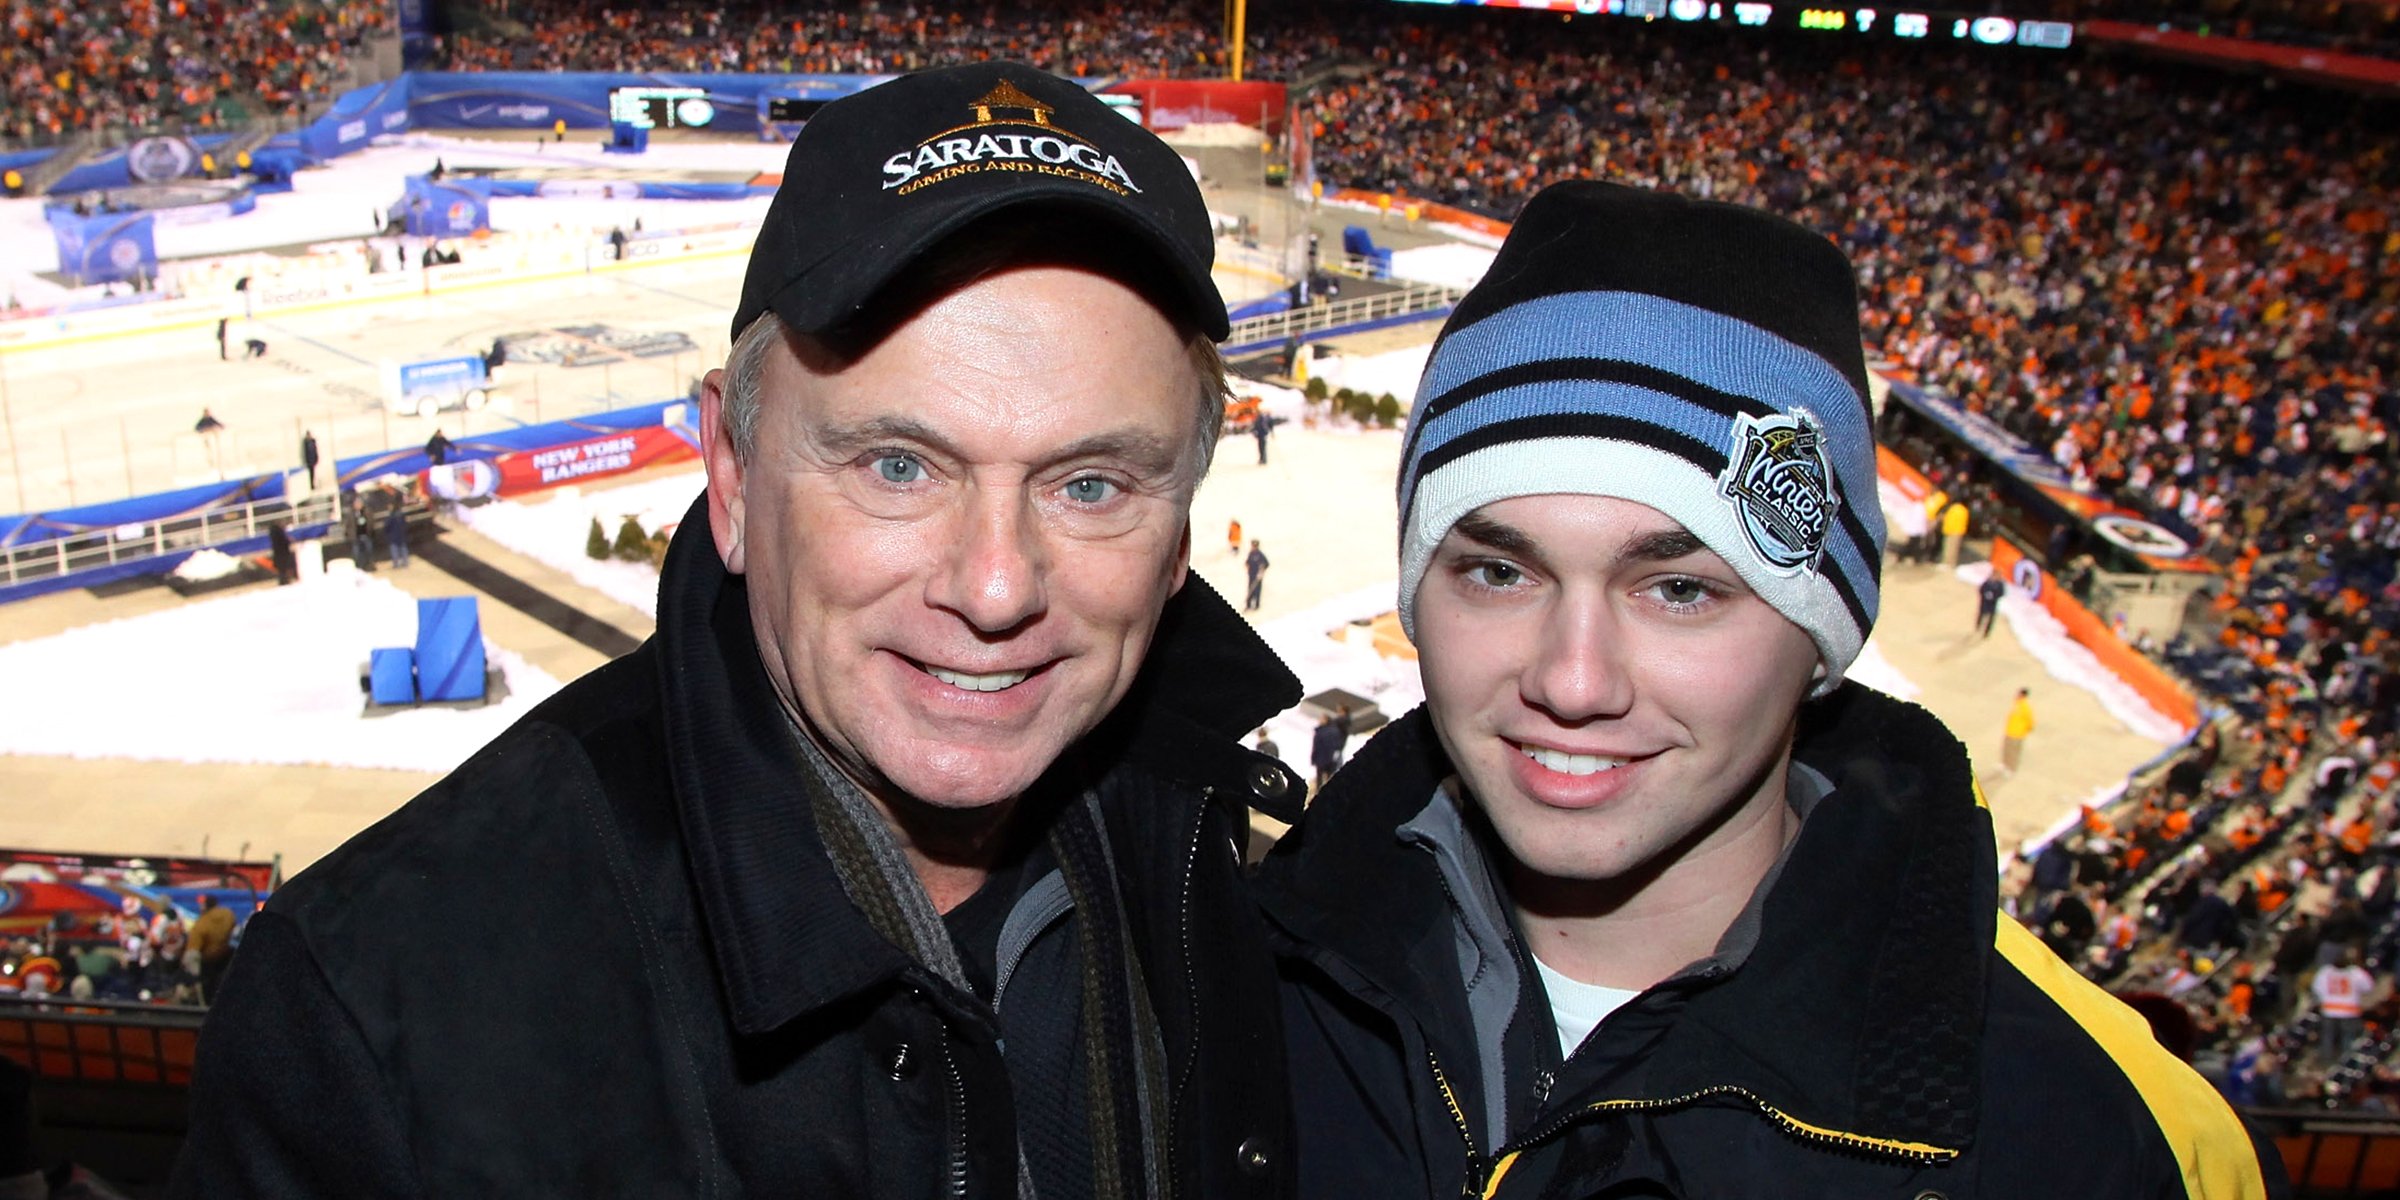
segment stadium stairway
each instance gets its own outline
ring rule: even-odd
[[[32,166],[26,173],[25,194],[31,196],[45,195],[60,180],[87,160],[99,147],[99,135],[90,131],[76,134],[60,145],[54,153]]]

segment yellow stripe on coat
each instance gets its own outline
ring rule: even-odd
[[[2144,1018],[2071,969],[2018,922],[2002,912],[1994,943],[2003,957],[2072,1018],[2122,1070],[2142,1098],[2179,1164],[2187,1195],[2195,1200],[2264,1200],[2267,1194],[2253,1143],[2228,1102],[2196,1072],[2160,1045]]]

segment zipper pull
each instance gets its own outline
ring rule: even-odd
[[[1467,1171],[1460,1195],[1463,1200],[1482,1200],[1492,1164],[1480,1153],[1469,1150],[1467,1157]]]
[[[1536,1107],[1545,1104],[1556,1082],[1556,1072],[1545,1069],[1537,1072],[1533,1082],[1533,1094]]]

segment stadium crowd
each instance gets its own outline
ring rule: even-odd
[[[2226,584],[2202,619],[2212,636],[2159,649],[2223,711],[2196,741],[2019,869],[2017,911],[2063,954],[2112,988],[2167,997],[2155,1020],[2247,1102],[2400,1103],[2391,981],[2400,952],[2400,643],[2400,165],[2391,153],[2394,102],[2240,82],[2209,70],[2108,58],[1731,37],[1717,31],[1379,6],[1371,24],[1315,13],[1268,17],[1251,70],[1286,78],[1306,64],[1348,64],[1306,101],[1311,167],[1325,184],[1401,193],[1506,218],[1542,183],[1587,176],[1664,186],[1781,211],[1836,238],[1858,263],[1868,333],[1882,357],[2044,452],[2083,487],[2182,535],[2226,568]],[[1143,2],[977,7],[805,5],[646,13],[517,0],[501,22],[441,39],[430,66],[447,69],[877,72],[1003,56],[1078,75],[1220,75],[1215,9]],[[0,51],[14,132],[184,118],[230,92],[297,98],[330,69],[322,51],[376,24],[361,8],[171,0],[143,22],[83,8],[11,6],[11,39]],[[2378,985],[2346,1009],[2309,992],[2353,955]],[[1923,464],[1953,494],[1989,491],[1979,463],[1959,452]],[[2298,8],[2222,9],[2263,31]],[[2149,9],[2103,1],[2088,11],[2133,17]],[[2372,49],[2389,27],[2343,34]]]
[[[1885,357],[2053,456],[2084,489],[2136,510],[2230,562],[2252,541],[2270,553],[2356,523],[2356,505],[2400,516],[2389,460],[2399,422],[2400,196],[2382,127],[2344,102],[2276,101],[2188,70],[2083,62],[2062,72],[2035,57],[1881,54],[1870,63],[1825,48],[1604,33],[1581,46],[1551,25],[1526,34],[1495,21],[1451,28],[1421,22],[1380,57],[1376,72],[1325,92],[1313,128],[1317,172],[1327,180],[1421,196],[1504,217],[1545,180],[1613,176],[1781,210],[1838,238],[1859,265],[1870,337]]]
[[[230,965],[239,931],[234,912],[211,897],[203,899],[190,919],[177,906],[125,896],[119,913],[80,923],[60,917],[47,928],[0,942],[0,997],[53,1002],[99,1001],[125,1004],[202,1005]]]
[[[388,5],[340,0],[110,0],[102,3],[8,0],[6,37],[0,43],[0,136],[28,146],[93,129],[198,132],[251,120],[299,113],[347,83],[344,61],[371,33],[391,26]]]
[[[961,62],[1012,59],[1074,76],[1184,77],[1224,75],[1227,64],[1214,10],[1150,0],[1133,3],[957,6],[883,6],[830,3],[743,4],[675,13],[593,8],[567,0],[510,2],[505,18],[481,22],[482,29],[436,38],[434,65],[444,70],[647,70],[888,74]],[[1272,60],[1256,69],[1271,72],[1279,65]]]

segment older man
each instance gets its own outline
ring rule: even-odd
[[[1298,698],[1297,683],[1230,608],[1188,573],[1188,507],[1219,433],[1225,311],[1211,281],[1212,231],[1190,172],[1174,153],[1070,83],[1010,64],[911,75],[826,107],[802,132],[753,254],[727,366],[703,382],[700,422],[709,482],[665,560],[656,637],[548,702],[443,783],[290,884],[255,921],[204,1039],[182,1195],[1288,1196],[1290,1155],[1271,965],[1236,871],[1246,801],[1298,801],[1298,780],[1237,740]]]

